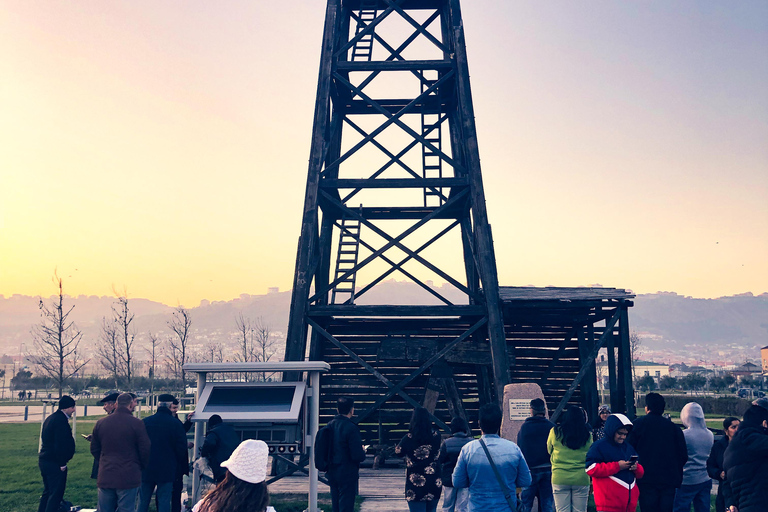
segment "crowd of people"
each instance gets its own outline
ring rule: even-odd
[[[697,402],[687,403],[681,412],[682,430],[664,414],[665,399],[655,392],[645,396],[645,415],[633,421],[623,414],[613,414],[607,406],[601,407],[594,425],[588,425],[586,411],[576,406],[567,407],[556,425],[546,418],[546,404],[540,398],[530,401],[530,417],[525,420],[515,442],[499,437],[503,411],[494,403],[480,407],[477,421],[483,436],[473,439],[465,419],[456,417],[450,422],[451,436],[443,440],[424,407],[414,409],[408,431],[396,447],[395,454],[406,461],[405,497],[410,511],[435,512],[443,493],[443,512],[531,511],[536,499],[541,512],[585,512],[591,489],[597,512],[634,512],[639,502],[642,511],[675,512],[709,512],[712,481],[718,481],[717,512],[755,512],[768,510],[768,400],[758,400],[744,413],[743,420],[730,416],[723,421],[724,437],[716,442],[706,425],[703,409]],[[129,393],[114,393],[101,400],[108,415],[98,421],[89,437],[100,512],[146,512],[154,495],[158,512],[179,512],[181,505],[181,481],[189,466],[186,433],[192,425],[189,417],[184,423],[177,418],[178,402],[172,395],[160,395],[156,414],[141,420],[132,415],[137,398]],[[254,440],[240,441],[234,429],[215,415],[210,418],[201,454],[209,461],[216,487],[194,506],[193,512],[272,512],[265,480],[269,453],[266,443]],[[353,421],[354,401],[347,396],[337,400],[337,414],[327,426],[332,432],[331,452],[326,476],[330,486],[333,512],[352,512],[358,491],[359,467],[365,456],[359,429]],[[66,488],[67,464],[76,451],[69,421],[77,406],[71,397],[61,397],[57,411],[46,419],[42,428],[39,463],[44,489],[37,512],[58,512]]]
[[[110,393],[100,401],[107,415],[96,422],[91,434],[84,436],[90,443],[90,451],[94,458],[91,478],[96,479],[98,508],[99,512],[148,512],[153,496],[157,512],[181,512],[183,477],[189,473],[187,432],[191,429],[193,412],[183,422],[178,418],[179,402],[172,394],[159,394],[156,413],[141,420],[133,415],[138,399],[133,393]],[[69,420],[76,410],[76,403],[70,396],[64,396],[59,401],[58,410],[46,419],[42,427],[39,463],[44,489],[37,512],[59,512],[66,487],[68,463],[75,453],[75,445]],[[220,416],[214,414],[208,421],[208,429],[199,454],[206,459],[212,471],[214,484],[222,484],[227,481],[227,464],[233,457],[240,440],[231,425],[223,423]],[[208,512],[217,510],[206,504]],[[235,485],[231,477],[227,485]]]
[[[396,447],[395,454],[406,460],[405,499],[411,512],[435,512],[443,493],[443,512],[531,511],[536,501],[541,512],[585,512],[591,490],[597,512],[630,512],[639,508],[646,512],[709,512],[712,480],[718,481],[717,512],[765,512],[768,508],[768,401],[758,401],[745,412],[743,421],[731,416],[723,421],[725,436],[715,444],[712,432],[706,426],[703,408],[696,402],[687,403],[681,412],[682,430],[665,413],[665,398],[656,392],[645,396],[645,415],[632,422],[625,414],[613,414],[608,406],[601,406],[594,424],[590,425],[584,409],[574,406],[565,409],[557,425],[546,419],[546,404],[541,398],[530,401],[530,417],[525,420],[514,443],[499,436],[503,411],[495,403],[480,407],[478,421],[482,435],[480,439],[470,438],[468,424],[461,418],[453,418],[450,424],[451,436],[442,441],[425,408],[414,409],[408,431]],[[338,400],[339,415],[330,423],[334,429],[333,462],[328,472],[333,497],[346,493],[348,500],[333,499],[333,512],[351,512],[358,484],[359,464],[364,458],[359,431],[351,420],[355,406],[349,397]],[[340,471],[347,477],[342,480],[332,477]]]

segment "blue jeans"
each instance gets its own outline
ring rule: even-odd
[[[468,508],[468,501],[469,493],[468,488],[443,487],[443,499],[442,512],[467,512]]]
[[[436,512],[437,507],[439,499],[434,499],[436,500],[418,502],[412,501],[407,502],[410,512]]]
[[[139,498],[140,499],[138,512],[148,512],[151,501],[151,499],[156,486],[157,502],[158,512],[171,512],[171,502],[173,486],[173,482],[160,483],[156,484],[152,482],[142,482],[140,489]]]
[[[710,512],[710,495],[712,487],[712,481],[708,480],[700,484],[688,485],[683,485],[676,491],[673,512],[690,512],[691,503],[693,503],[694,512]]]
[[[98,489],[98,512],[135,512],[136,506],[136,500],[139,488],[128,489]]]
[[[533,507],[534,499],[538,496],[539,508],[539,512],[554,512],[554,501],[551,480],[551,471],[531,471],[532,482],[530,486],[523,488],[519,498],[522,503],[522,510],[525,512],[531,512]]]

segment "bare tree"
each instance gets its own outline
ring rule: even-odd
[[[253,349],[256,361],[261,362],[267,362],[274,356],[274,352],[273,348],[277,341],[272,337],[271,328],[261,317],[256,322],[253,330],[255,334],[253,341]],[[266,373],[262,373],[262,379],[266,381],[267,377]]]
[[[102,322],[101,330],[97,347],[97,352],[100,357],[100,363],[103,368],[110,373],[114,381],[115,389],[119,388],[118,378],[119,379],[121,359],[119,353],[119,344],[117,328],[114,322],[110,319],[103,317]]]
[[[181,379],[183,388],[186,388],[185,373],[183,369],[187,356],[187,350],[191,329],[192,321],[188,310],[181,305],[174,310],[171,320],[167,324],[175,335],[169,338],[170,356],[173,360],[174,373]]]
[[[235,360],[238,362],[246,362],[253,359],[253,344],[254,330],[250,319],[244,316],[241,311],[236,318],[236,325],[238,332],[238,345],[239,353],[235,354]]]
[[[82,332],[68,318],[75,306],[65,307],[62,281],[55,272],[53,279],[58,286],[59,293],[50,305],[39,299],[39,308],[41,312],[41,323],[32,328],[32,334],[37,353],[33,360],[43,373],[55,380],[60,396],[62,396],[65,382],[88,362],[70,356],[76,354],[79,344],[82,339]]]
[[[635,362],[638,357],[640,357],[641,348],[642,341],[639,335],[636,331],[631,331],[629,338],[629,344],[631,360],[632,368],[633,381],[636,380],[635,369]]]
[[[120,369],[121,373],[126,379],[127,383],[130,389],[133,376],[133,346],[136,334],[135,330],[131,325],[134,319],[134,314],[129,311],[127,292],[122,295],[118,296],[118,302],[112,306],[113,318],[118,333],[120,349],[118,352],[120,363]]]
[[[154,382],[156,375],[156,365],[158,353],[157,354],[159,343],[158,337],[150,331],[148,334],[150,346],[147,351],[150,356],[150,364],[148,374],[150,381],[150,392],[154,394]]]
[[[220,363],[224,362],[224,348],[222,344],[217,342],[210,342],[207,347],[207,361],[215,363]]]

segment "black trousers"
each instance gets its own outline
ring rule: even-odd
[[[326,473],[329,483],[331,492],[332,508],[333,512],[354,512],[355,499],[358,493],[358,483],[359,479],[358,475],[351,476],[349,475],[335,475],[330,471]]]
[[[640,495],[639,498],[639,503],[641,511],[668,512],[672,512],[676,489],[675,487],[639,484]]]
[[[38,512],[58,512],[65,492],[67,476],[67,470],[62,471],[57,463],[49,461],[39,460],[39,466],[43,480],[44,490],[39,503]]]

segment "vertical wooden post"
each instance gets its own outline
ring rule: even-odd
[[[303,214],[301,234],[298,245],[285,354],[285,361],[304,361],[307,343],[307,327],[304,317],[310,288],[314,277],[311,272],[315,249],[318,244],[318,199],[320,175],[325,157],[325,138],[330,120],[330,95],[334,45],[334,37],[340,9],[340,0],[329,0],[327,6],[313,125],[313,132]],[[298,376],[288,372],[284,376],[284,380],[298,380]]]
[[[616,362],[615,349],[615,337],[612,331],[606,344],[608,357],[607,358],[610,399],[610,406],[612,411],[614,410],[618,411],[619,407],[619,397],[617,387]]]
[[[630,348],[628,314],[628,308],[626,304],[622,303],[619,307],[621,308],[621,312],[619,322],[619,331],[621,351],[624,355],[619,362],[621,368],[623,368],[623,378],[624,382],[623,386],[625,410],[627,415],[630,419],[634,419],[636,414],[632,376],[632,356]]]

